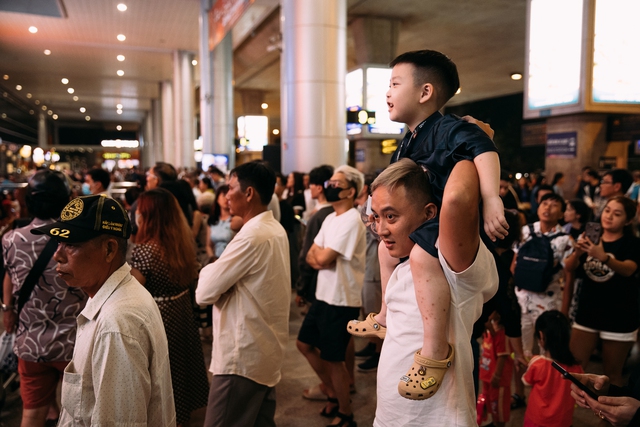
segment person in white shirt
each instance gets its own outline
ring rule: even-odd
[[[250,162],[239,166],[230,172],[229,190],[226,196],[231,214],[243,218],[243,226],[216,261],[204,267],[201,271],[196,292],[196,302],[201,305],[213,305],[213,335],[212,358],[210,369],[213,375],[204,425],[208,427],[259,426],[275,426],[274,418],[276,405],[275,386],[281,379],[281,371],[289,331],[288,326],[291,295],[289,250],[286,232],[267,207],[272,196],[276,182],[275,173],[262,163]]]
[[[479,201],[479,186],[477,173],[472,162],[462,161],[456,164],[445,187],[440,217],[438,246],[439,260],[450,288],[451,298],[448,320],[448,340],[455,349],[455,356],[450,363],[436,368],[449,369],[438,392],[428,400],[408,400],[397,392],[398,379],[420,386],[415,379],[426,373],[418,371],[411,377],[405,377],[406,367],[414,360],[415,344],[422,341],[423,325],[420,317],[415,315],[418,311],[410,265],[408,259],[414,244],[410,237],[411,233],[426,221],[435,217],[438,208],[432,202],[431,188],[427,174],[411,159],[402,159],[388,167],[372,184],[371,206],[376,230],[389,254],[401,261],[388,279],[384,296],[387,306],[387,327],[377,372],[377,405],[374,427],[477,426],[473,380],[473,360],[470,339],[474,322],[480,317],[483,304],[495,294],[498,286],[498,277],[493,257],[479,237],[478,205]],[[424,388],[428,387],[430,379],[426,378]]]
[[[77,319],[77,336],[72,361],[65,367],[62,389],[62,409],[58,426],[127,426],[170,427],[176,425],[176,420],[166,335],[158,306],[150,294],[130,273],[131,268],[125,261],[127,241],[132,231],[128,215],[118,202],[104,194],[74,198],[62,211],[59,221],[30,230],[34,234],[46,234],[60,242],[53,258],[58,264],[55,271],[69,286],[82,289],[90,298]]]
[[[345,330],[348,321],[358,316],[362,302],[361,295],[365,270],[366,230],[359,213],[354,207],[354,201],[362,190],[364,183],[364,175],[354,168],[346,165],[337,168],[329,181],[325,183],[324,195],[335,211],[326,217],[305,259],[310,266],[318,271],[315,300],[310,308],[301,327],[297,342],[298,349],[307,359],[326,387],[329,402],[320,414],[334,419],[332,425],[355,427],[349,396],[350,377],[345,364],[345,352],[352,336]]]

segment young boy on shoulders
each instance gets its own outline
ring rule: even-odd
[[[406,122],[409,131],[392,157],[392,164],[402,158],[410,158],[428,171],[436,204],[440,207],[446,182],[455,164],[462,160],[472,160],[477,168],[483,205],[484,230],[491,239],[504,238],[508,227],[499,193],[500,164],[496,147],[488,135],[469,118],[464,120],[454,115],[443,116],[439,111],[460,87],[456,65],[446,56],[431,49],[403,53],[391,62],[392,71],[387,101],[391,121]],[[410,235],[416,244],[409,255],[417,302],[421,313],[424,329],[422,348],[416,351],[414,364],[400,380],[398,390],[403,397],[418,400],[430,398],[439,388],[447,369],[453,361],[455,352],[447,340],[451,293],[438,259],[437,242],[439,231],[439,217],[426,222]],[[383,291],[383,304],[379,314],[370,313],[363,322],[351,321],[346,328],[353,334],[359,336],[377,336],[384,339],[386,320],[386,308],[384,294],[387,282],[398,261],[390,256],[385,244],[381,242],[379,253]],[[464,207],[465,193],[452,196],[453,204],[458,200]],[[417,381],[420,387],[413,387],[413,381]]]

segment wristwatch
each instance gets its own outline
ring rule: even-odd
[[[0,309],[4,312],[10,311],[13,310],[14,306],[12,305],[10,305],[2,303],[0,305]]]

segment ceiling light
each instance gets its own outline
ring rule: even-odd
[[[32,115],[34,115],[35,111],[31,109],[30,111],[29,109],[29,114]]]
[[[78,101],[79,100],[78,96],[73,96],[73,101]]]
[[[42,107],[41,107],[43,111],[46,111],[47,110],[47,106],[46,105],[42,105]]]
[[[121,3],[117,5],[117,9],[122,12],[126,11],[127,9],[127,8],[126,4],[122,3]]]
[[[9,75],[5,75],[7,74],[3,75],[3,79],[5,80],[8,80],[9,79]]]
[[[38,29],[38,28],[34,26],[30,26],[29,28],[29,32],[33,34],[37,33]]]
[[[123,110],[119,109],[117,110],[117,114],[121,115],[123,112]]]
[[[280,132],[279,129],[273,129],[272,131],[273,135],[279,135]]]
[[[50,56],[51,52],[49,49],[45,49],[44,52],[44,54],[48,56],[49,54]]]
[[[40,104],[40,101],[39,100],[35,100],[35,104],[38,105]]]
[[[52,114],[53,116],[53,114],[52,110],[48,110],[47,113],[47,114],[51,116]]]
[[[122,76],[124,75],[124,71],[122,70],[117,70],[117,74],[118,76]]]
[[[198,61],[195,59],[192,60],[192,65],[195,66],[198,64]]]
[[[116,128],[119,132],[120,131],[122,130],[122,126],[121,125],[117,125]]]
[[[1,118],[6,119],[7,116],[6,113],[2,113],[0,117],[3,117]]]
[[[57,120],[59,116],[57,114],[53,114],[52,118],[55,120]]]
[[[121,42],[126,40],[126,36],[122,34],[118,34],[120,35],[117,35],[117,40],[121,41]]]
[[[73,94],[74,92],[74,88],[70,88],[72,87],[68,88],[67,90],[69,94]]]
[[[458,88],[456,92],[455,93],[456,95],[461,93],[461,88]]]
[[[86,111],[86,108],[84,107],[80,107],[79,110],[82,114],[83,113]]]
[[[268,104],[266,103],[262,103],[261,106],[262,109],[266,109],[268,108]]]
[[[85,116],[85,120],[88,121],[92,120],[91,119],[90,116],[86,115],[88,116]]]
[[[510,77],[512,78],[510,79],[517,81],[522,79],[522,74],[520,73],[514,72],[516,73],[512,73]]]
[[[61,82],[66,85],[67,83],[68,85],[69,81],[67,78],[63,78],[62,77]]]
[[[121,104],[117,104],[117,109],[122,109],[123,107],[123,105]]]
[[[123,55],[117,55],[117,60],[121,62],[125,60],[125,56]]]
[[[26,96],[29,100],[30,99],[32,98],[32,94],[31,93],[27,93]]]
[[[20,85],[16,85],[16,90],[20,91],[21,89],[22,91],[22,86]]]

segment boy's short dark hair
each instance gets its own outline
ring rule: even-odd
[[[558,202],[561,206],[561,211],[564,212],[566,208],[566,203],[563,197],[562,197],[556,193],[555,194],[554,192],[543,195],[540,201],[540,204],[546,200],[550,200]]]
[[[334,168],[329,165],[322,165],[312,169],[309,173],[309,183],[311,184],[323,186],[326,181],[331,179],[334,172]]]
[[[236,176],[242,190],[244,191],[249,187],[253,187],[258,194],[263,205],[268,205],[274,192],[276,181],[276,176],[273,170],[261,162],[257,161],[253,161],[236,167],[230,172],[230,176]]]
[[[106,170],[99,168],[95,168],[88,171],[87,173],[91,178],[94,182],[98,182],[102,184],[103,189],[105,190],[109,187],[110,181],[110,174]]]
[[[633,182],[633,176],[628,170],[624,169],[613,169],[606,172],[603,176],[611,176],[613,184],[618,183],[622,185],[620,191],[625,194]]]
[[[421,50],[417,51],[412,51],[401,54],[390,63],[390,67],[403,63],[411,64],[415,67],[414,76],[414,82],[417,86],[426,83],[432,83],[437,90],[436,93],[439,94],[438,100],[438,108],[442,107],[446,102],[454,96],[460,85],[457,68],[454,62],[447,56],[439,52],[431,50]]]

